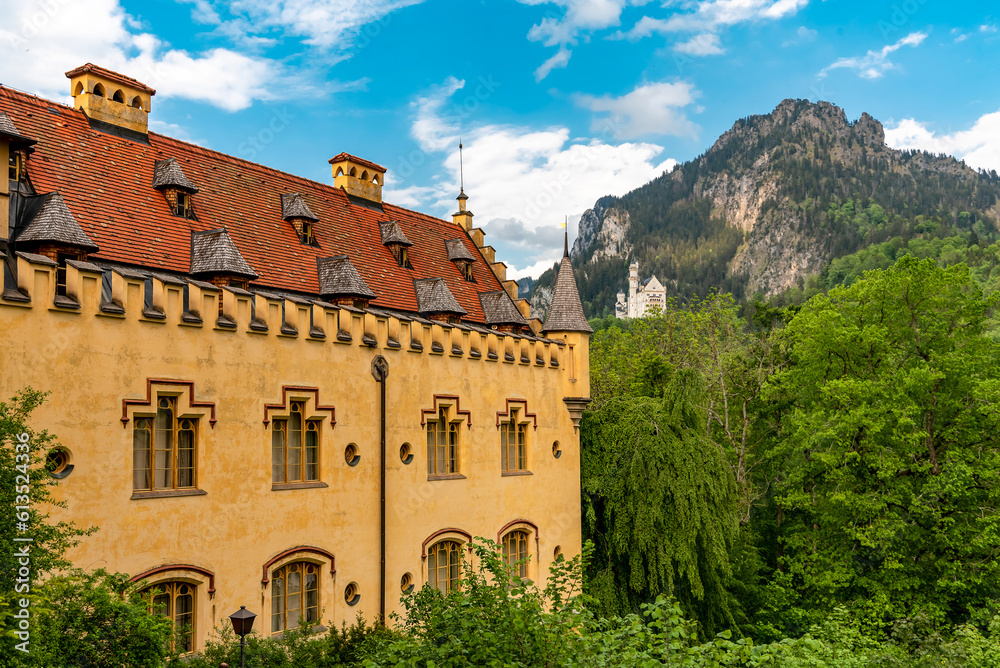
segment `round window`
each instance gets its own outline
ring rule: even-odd
[[[349,443],[345,449],[345,460],[347,464],[353,467],[359,463],[361,458],[359,452],[358,446],[353,443]]]

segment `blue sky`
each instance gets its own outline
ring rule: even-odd
[[[0,0],[2,84],[68,102],[67,70],[89,61],[120,71],[157,88],[151,119],[154,130],[323,182],[331,182],[328,159],[343,150],[388,166],[386,200],[445,217],[455,209],[458,181],[458,139],[465,142],[465,185],[477,222],[515,275],[536,275],[561,255],[561,221],[569,215],[571,224],[602,195],[623,194],[708,148],[739,117],[771,111],[783,98],[824,99],[842,107],[852,121],[865,111],[886,124],[888,144],[951,153],[978,167],[1000,169],[1000,6],[986,2],[795,0],[245,0],[234,1]]]

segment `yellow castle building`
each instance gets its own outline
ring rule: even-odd
[[[0,392],[4,398],[27,386],[52,393],[33,418],[62,442],[48,457],[66,506],[53,517],[99,528],[68,555],[79,567],[118,570],[152,586],[154,608],[176,622],[180,651],[201,649],[209,633],[242,605],[258,615],[257,631],[272,635],[307,621],[339,625],[360,613],[371,622],[400,609],[400,593],[428,584],[446,591],[455,585],[473,536],[496,540],[510,563],[525,559],[521,574],[543,583],[552,560],[581,550],[578,420],[589,401],[588,328],[569,262],[564,256],[547,322],[528,321],[528,307],[474,222],[463,191],[451,222],[383,202],[386,168],[343,152],[331,159],[331,183],[318,183],[151,132],[147,128],[154,89],[126,76],[89,64],[68,72],[72,107],[0,86],[0,161],[8,165],[8,179],[0,179],[0,251],[4,264],[0,316],[4,363]]]

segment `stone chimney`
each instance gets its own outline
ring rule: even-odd
[[[335,187],[344,189],[349,195],[380,204],[382,200],[382,187],[384,183],[386,168],[364,159],[345,153],[340,153],[329,161],[332,166],[332,171]]]
[[[148,116],[151,110],[151,97],[155,94],[155,90],[136,80],[113,71],[89,63],[65,73],[70,80],[74,107],[82,111],[90,120],[143,135],[148,135]]]

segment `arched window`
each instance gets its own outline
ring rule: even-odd
[[[318,481],[320,421],[305,419],[305,403],[301,401],[292,401],[288,418],[275,418],[272,424],[272,482],[283,483]]]
[[[459,473],[459,431],[460,421],[454,421],[449,418],[449,406],[441,406],[435,420],[427,420],[426,425],[428,476],[454,475]]]
[[[102,84],[99,83],[94,86],[93,93],[95,96],[106,97],[105,89]]]
[[[366,170],[362,172],[361,179],[365,181],[369,181],[369,176],[367,170]]]
[[[357,169],[353,167],[352,167],[350,171],[350,176],[356,177],[357,175]]]
[[[501,473],[522,472],[527,472],[527,452],[528,428],[529,422],[520,420],[520,412],[516,410],[510,410],[510,420],[500,424],[501,432]]]
[[[195,599],[196,585],[180,581],[166,581],[149,587],[142,592],[147,598],[149,611],[153,614],[171,619],[174,631],[170,646],[172,651],[183,653],[194,651]]]
[[[195,468],[196,454],[196,434],[197,418],[178,418],[176,396],[158,396],[155,416],[143,417],[136,416],[133,429],[133,488],[137,491],[151,491],[194,488],[196,484]]]
[[[502,554],[505,564],[509,566],[516,566],[518,570],[518,575],[522,578],[527,578],[528,568],[528,560],[530,552],[529,547],[530,534],[525,530],[519,529],[510,532],[503,536],[502,543]]]
[[[319,580],[320,566],[314,563],[300,561],[287,564],[273,571],[271,577],[271,632],[275,633],[297,628],[304,622],[315,623],[319,621]]]
[[[115,92],[113,96],[113,100],[125,104],[125,97],[123,91],[119,89]]]
[[[372,177],[372,183],[378,185],[380,184],[379,177],[377,173],[374,173]]]
[[[461,543],[454,540],[444,540],[430,547],[427,552],[427,572],[428,576],[427,583],[446,595],[454,588],[460,586],[462,566]]]
[[[142,109],[142,102],[140,97],[139,96],[135,96],[132,101],[130,106],[137,109]]]
[[[345,173],[342,167],[338,167],[337,173],[336,176],[338,177],[344,175]]]
[[[82,82],[78,82],[75,87],[74,90],[74,94],[72,95],[76,96],[81,95],[84,91],[84,86]]]

